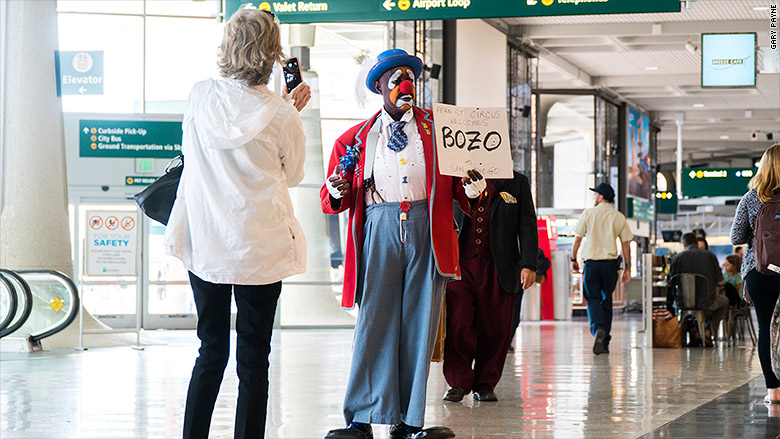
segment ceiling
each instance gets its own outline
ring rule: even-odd
[[[780,140],[780,74],[758,74],[756,89],[701,89],[700,84],[701,55],[698,49],[702,32],[758,32],[758,47],[769,47],[769,10],[771,0],[695,0],[689,9],[683,8],[680,13],[638,14],[511,18],[488,20],[512,37],[539,52],[539,88],[546,89],[596,88],[647,111],[653,112],[662,130],[659,136],[659,163],[667,168],[676,161],[677,127],[675,119],[681,114],[684,119],[682,133],[684,160],[689,164],[698,164],[743,166],[760,155],[767,146]],[[760,51],[757,60],[759,72],[764,67]],[[697,46],[697,50],[685,49],[688,41]],[[772,133],[775,141],[768,141],[765,133]],[[751,139],[754,131],[759,131],[755,140]]]

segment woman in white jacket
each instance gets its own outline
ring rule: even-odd
[[[268,360],[273,320],[283,278],[305,272],[306,242],[300,226],[294,215],[288,189],[302,181],[305,150],[305,138],[299,112],[310,99],[309,87],[302,83],[289,95],[294,105],[266,88],[275,62],[282,62],[279,26],[270,12],[241,8],[226,25],[218,62],[223,79],[202,81],[192,88],[183,122],[183,150],[185,165],[165,235],[166,253],[181,259],[188,271],[198,313],[197,332],[201,345],[189,386],[186,403],[183,432],[184,438],[207,438],[214,406],[229,355],[230,303],[234,293],[238,311],[236,323],[237,339],[236,357],[239,387],[234,434],[236,438],[264,437],[268,387]]]

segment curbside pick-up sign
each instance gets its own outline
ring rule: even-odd
[[[58,96],[67,95],[102,95],[104,78],[103,71],[103,51],[55,51],[55,65],[57,77],[57,88]]]

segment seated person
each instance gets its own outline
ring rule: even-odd
[[[740,274],[742,260],[738,255],[734,254],[726,257],[722,265],[723,269],[724,285],[726,296],[729,299],[730,305],[744,305],[744,301],[747,297],[743,297],[743,280]]]
[[[716,256],[708,250],[698,248],[697,236],[692,233],[686,233],[682,235],[681,242],[686,249],[672,258],[668,275],[670,286],[678,284],[678,278],[674,278],[675,275],[686,273],[693,273],[702,275],[709,280],[709,284],[705,290],[700,290],[697,285],[696,300],[696,309],[704,310],[713,312],[713,318],[715,323],[723,319],[729,305],[728,299],[720,292],[724,283],[722,273]]]

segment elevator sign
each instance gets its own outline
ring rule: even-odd
[[[85,274],[91,276],[133,276],[137,274],[136,265],[138,242],[137,225],[137,212],[129,211],[87,211],[86,256],[86,263]]]
[[[419,20],[544,16],[668,12],[680,12],[680,0],[654,0],[650,1],[628,0],[318,0],[296,1],[266,1],[226,0],[226,17],[230,17],[238,8],[253,8],[273,12],[282,23],[349,22],[374,21]]]
[[[55,65],[57,76],[57,86],[58,96],[67,95],[103,95],[103,51],[55,51]]]

